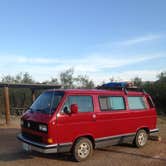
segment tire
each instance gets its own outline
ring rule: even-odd
[[[75,143],[73,147],[72,153],[73,153],[74,160],[78,162],[88,159],[91,155],[92,157],[93,152],[93,148],[92,143],[90,140],[84,137],[80,138],[75,142]]]
[[[135,138],[134,143],[136,147],[142,147],[146,144],[148,139],[148,135],[146,131],[142,129],[138,131]]]

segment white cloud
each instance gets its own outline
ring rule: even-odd
[[[118,42],[114,43],[117,44],[121,46],[124,45],[125,46],[129,46],[141,43],[151,41],[157,40],[162,38],[164,36],[162,35],[146,35],[144,36],[138,37],[131,39],[123,41]]]
[[[142,55],[136,54],[134,55],[121,58],[120,59],[118,55],[93,54],[75,59],[76,58],[59,58],[35,58],[30,58],[23,56],[0,56],[1,57],[1,61],[3,61],[3,64],[0,64],[0,66],[9,65],[10,69],[13,66],[20,67],[18,66],[31,67],[37,67],[35,68],[40,67],[51,70],[53,69],[57,71],[59,71],[72,67],[76,69],[77,71],[84,72],[84,71],[93,72],[99,71],[103,69],[108,69],[120,67],[127,65],[133,64],[159,58],[164,57],[165,57],[166,54],[162,53],[158,54],[148,54]]]
[[[34,64],[38,63],[36,64],[46,64],[55,63],[59,63],[60,62],[59,59],[55,58],[34,58],[36,57],[32,58],[31,56],[31,58],[24,56],[12,56],[12,60],[13,58],[15,62],[18,63]]]
[[[57,77],[61,71],[65,70],[72,67],[75,69],[75,73],[76,75],[81,74],[86,74],[96,82],[100,82],[107,79],[107,82],[110,77],[116,77],[116,79],[121,79],[126,80],[134,77],[135,76],[139,76],[146,79],[147,78],[150,80],[155,79],[156,73],[158,71],[131,71],[118,73],[114,73],[112,74],[104,72],[104,71],[109,70],[113,71],[111,69],[130,65],[154,59],[159,59],[157,58],[165,57],[165,54],[161,53],[163,54],[155,54],[137,55],[129,56],[126,58],[121,58],[117,55],[94,54],[78,58],[77,59],[73,58],[63,58],[59,57],[55,58],[42,58],[44,57],[39,58],[33,57],[29,58],[25,56],[0,56],[1,60],[0,67],[0,75],[4,74],[4,75],[8,74],[15,75],[16,73],[23,72],[29,72],[33,76],[35,80],[39,81],[43,81],[52,77]]]
[[[143,36],[140,36],[124,40],[120,41],[109,42],[101,44],[100,44],[97,46],[104,47],[115,47],[119,46],[117,47],[133,46],[133,45],[145,43],[155,41],[160,39],[165,38],[165,34],[147,34]]]

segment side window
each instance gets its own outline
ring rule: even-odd
[[[110,110],[109,109],[108,99],[107,98],[109,97],[104,96],[100,96],[99,99],[100,107],[102,111]]]
[[[125,108],[124,100],[123,97],[109,97],[108,99],[109,101],[111,110],[124,110]]]
[[[125,110],[125,105],[124,98],[121,96],[100,96],[99,99],[100,107],[102,111],[121,110]]]
[[[77,104],[78,106],[78,112],[93,112],[93,106],[92,97],[90,96],[69,96],[65,104],[66,107],[67,105],[69,109],[72,104]]]
[[[135,96],[132,96],[128,97],[128,99],[129,109],[134,110],[141,110],[146,109],[146,104],[145,106],[144,98],[143,97]]]

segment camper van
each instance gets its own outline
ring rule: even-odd
[[[94,149],[111,145],[119,144],[125,142],[132,143],[138,147],[142,147],[147,143],[149,135],[159,131],[156,127],[156,110],[154,104],[150,95],[143,91],[133,90],[129,90],[126,88],[119,88],[115,89],[112,87],[108,89],[95,89],[87,90],[83,89],[55,90],[48,90],[44,92],[38,97],[27,111],[23,115],[21,119],[21,132],[18,136],[18,138],[22,143],[24,150],[29,151],[31,150],[43,153],[50,153],[71,152],[71,153],[76,161],[81,161],[86,159],[92,155]]]

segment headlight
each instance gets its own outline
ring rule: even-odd
[[[41,124],[39,124],[39,131],[47,132],[47,125]]]
[[[20,125],[23,126],[24,124],[24,122],[21,118],[20,123]]]

